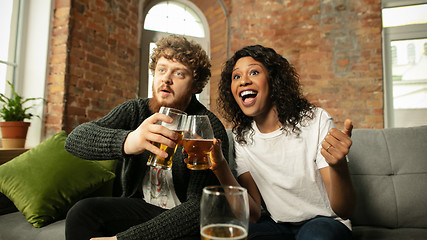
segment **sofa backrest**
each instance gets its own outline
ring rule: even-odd
[[[427,228],[427,126],[420,127],[377,129],[354,129],[352,137],[353,144],[348,155],[350,172],[357,196],[357,203],[355,211],[351,219],[354,226],[361,226],[366,225],[393,228],[409,227],[418,228]]]
[[[235,157],[234,154],[235,154],[234,149],[234,141],[233,134],[231,129],[226,129],[227,134],[228,138],[229,145],[228,160],[229,166],[233,174],[237,179],[236,164],[234,158]],[[225,153],[224,154],[225,156]]]

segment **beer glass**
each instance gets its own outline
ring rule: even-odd
[[[182,144],[188,156],[187,168],[194,170],[205,170],[210,168],[211,164],[209,157],[210,152],[213,147],[213,140],[214,136],[212,128],[209,119],[207,115],[191,115],[187,117],[186,130],[183,135]]]
[[[247,192],[246,188],[233,186],[210,186],[204,188],[201,201],[200,230],[202,240],[223,240],[227,239],[240,240],[247,239],[247,235],[249,222],[249,205]]]
[[[167,123],[160,121],[157,124],[164,126],[171,130],[175,131],[178,135],[177,144],[175,148],[171,148],[165,145],[159,143],[153,142],[154,145],[164,151],[168,154],[168,158],[163,158],[152,153],[149,158],[147,162],[147,166],[155,166],[159,167],[163,169],[171,169],[174,155],[177,148],[178,144],[181,144],[182,135],[183,133],[187,115],[186,113],[177,109],[166,107],[161,107],[158,112],[169,116],[173,119],[173,123]]]

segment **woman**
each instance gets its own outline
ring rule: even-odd
[[[240,185],[248,189],[250,204],[250,221],[248,239],[351,239],[351,225],[348,219],[354,208],[355,196],[348,170],[346,156],[352,143],[350,138],[352,127],[351,119],[346,120],[344,131],[334,128],[334,121],[326,111],[311,104],[303,97],[297,73],[287,60],[270,48],[256,45],[246,47],[238,51],[227,61],[221,77],[218,105],[226,119],[233,123],[238,181],[234,178],[222,153],[220,141],[215,141],[215,147],[212,153],[212,169],[222,185]],[[268,214],[261,214],[262,205]]]

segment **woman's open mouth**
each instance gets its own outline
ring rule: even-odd
[[[243,90],[245,91],[241,91],[239,95],[242,100],[242,104],[245,106],[250,106],[254,104],[256,97],[258,93],[257,91],[253,90]]]

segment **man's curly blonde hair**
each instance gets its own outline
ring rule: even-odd
[[[157,46],[151,56],[151,61],[148,67],[152,70],[153,74],[159,58],[163,57],[169,60],[174,60],[179,62],[187,66],[192,70],[194,82],[193,87],[196,91],[196,93],[200,93],[203,89],[211,76],[211,72],[210,70],[211,64],[206,52],[202,48],[199,44],[194,41],[188,41],[185,37],[176,35],[170,35],[163,38],[156,42]]]

